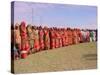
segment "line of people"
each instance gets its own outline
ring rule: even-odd
[[[58,48],[70,45],[75,44],[86,42],[90,42],[97,41],[97,30],[83,30],[76,28],[73,29],[69,28],[57,28],[55,27],[49,28],[45,26],[46,27],[38,26],[40,27],[36,26],[35,26],[28,24],[30,25],[26,25],[26,23],[24,22],[19,23],[21,24],[16,23],[15,25],[11,25],[11,47],[12,59],[26,58],[27,56],[27,55],[37,52],[50,49],[51,50],[55,48]]]

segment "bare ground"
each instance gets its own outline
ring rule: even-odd
[[[74,70],[89,69],[93,69],[97,68],[97,49],[96,45],[97,46],[96,42],[93,42],[89,43],[83,43],[75,45],[68,46],[64,47],[51,50],[42,51],[34,54],[29,55],[26,59],[22,59],[16,60],[14,62],[14,69],[15,73],[24,73],[39,72],[46,72],[50,71],[48,72],[57,71],[70,70]]]

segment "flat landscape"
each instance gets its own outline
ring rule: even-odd
[[[14,67],[15,73],[27,73],[31,72],[29,73],[34,72],[45,72],[60,71],[67,70],[65,71],[72,70],[79,70],[83,69],[81,70],[88,69],[93,69],[97,68],[97,43],[95,42],[91,42],[87,43],[81,43],[76,45],[72,45],[60,48],[59,48],[48,50],[43,51],[29,55],[26,59],[22,59],[16,60],[14,62]]]

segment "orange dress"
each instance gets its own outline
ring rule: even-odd
[[[50,36],[50,47],[51,49],[55,48],[55,33],[52,29],[50,32],[51,33]]]
[[[44,41],[45,49],[50,49],[50,40],[49,31],[48,30],[44,30]]]
[[[65,44],[67,47],[68,43],[68,33],[69,32],[65,31]]]
[[[57,31],[55,33],[56,39],[55,40],[56,46],[54,47],[58,48],[59,46],[59,38],[58,40],[59,35]]]
[[[70,31],[71,37],[71,46],[73,43],[73,31],[72,30]]]
[[[77,31],[75,29],[73,32],[73,43],[76,44],[78,43],[78,38]]]

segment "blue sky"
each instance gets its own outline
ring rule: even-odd
[[[95,6],[90,6],[76,5],[60,4],[53,4],[43,3],[39,3],[23,2],[15,2],[14,5],[14,23],[18,22],[19,24],[22,21],[26,21],[27,24],[31,24],[39,26],[42,25],[42,26],[57,27],[70,27],[75,28],[73,27],[82,28],[96,29],[97,27],[97,7]]]

